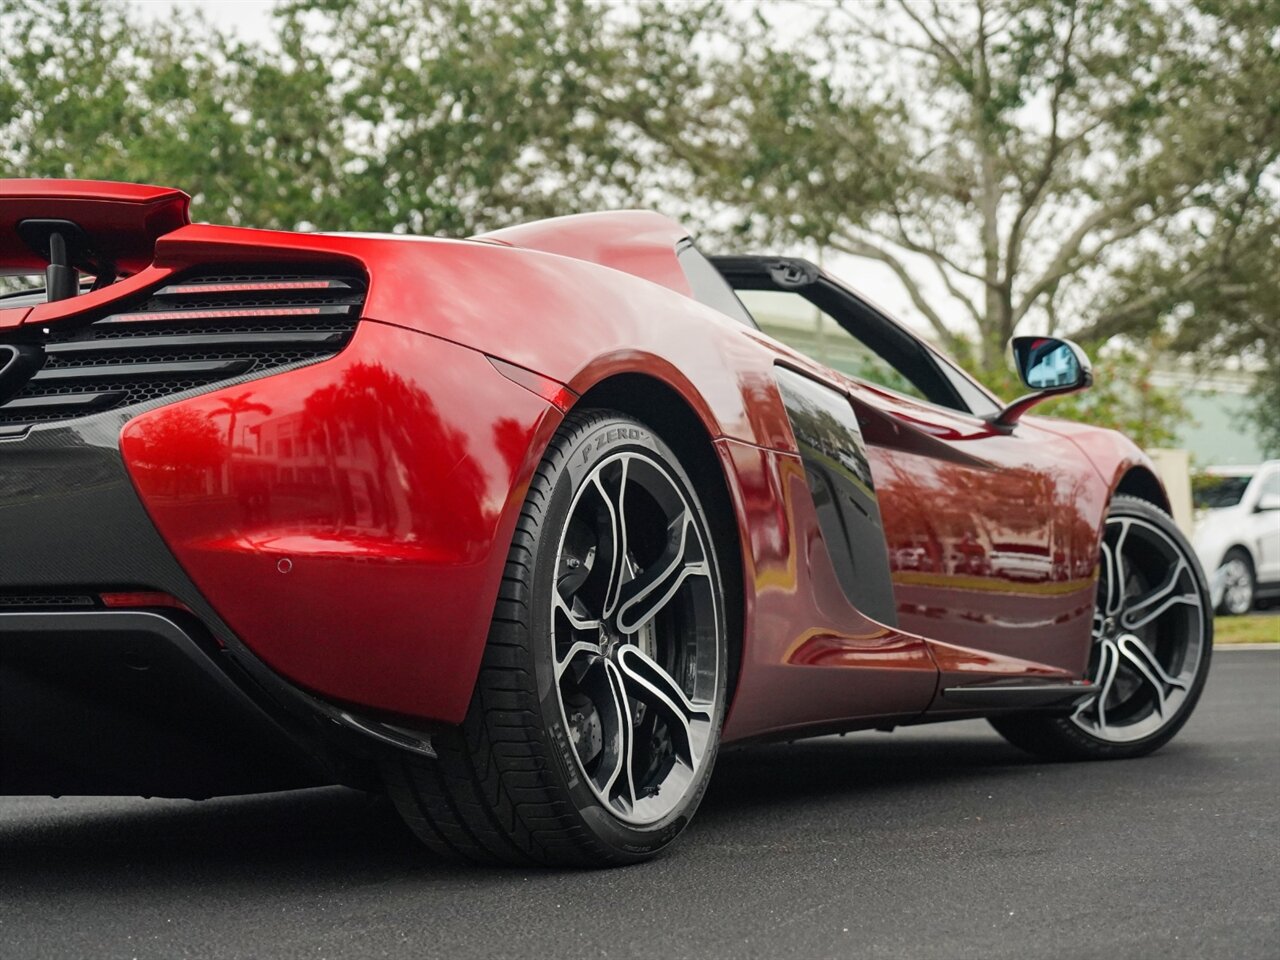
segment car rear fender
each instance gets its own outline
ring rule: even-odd
[[[364,316],[446,339],[555,380],[581,395],[609,377],[628,372],[648,375],[670,386],[692,407],[713,438],[726,437],[786,451],[795,450],[772,373],[775,353],[746,335],[747,328],[717,311],[656,282],[592,262],[493,242],[313,235],[193,225],[163,236],[156,244],[157,266],[172,262],[250,263],[264,258],[300,261],[340,257],[358,262],[370,278]]]

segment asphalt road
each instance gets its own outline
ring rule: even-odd
[[[711,792],[691,829],[668,855],[642,866],[605,872],[481,871],[437,864],[421,857],[390,811],[360,795],[335,789],[207,802],[0,798],[0,957],[645,957],[909,957],[1275,958],[1280,945],[1280,651],[1220,652],[1199,710],[1177,740],[1150,759],[1104,764],[1040,765],[1024,757],[977,722],[732,751],[722,756]]]

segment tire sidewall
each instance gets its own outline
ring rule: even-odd
[[[689,478],[670,448],[647,427],[622,414],[583,417],[584,423],[569,428],[567,454],[552,466],[551,497],[536,530],[533,563],[528,579],[531,585],[529,636],[534,661],[539,707],[553,756],[552,771],[585,827],[619,860],[643,860],[671,842],[684,829],[705,793],[715,760],[726,699],[727,652],[723,582],[707,516]],[[584,778],[562,716],[554,670],[553,642],[549,626],[553,617],[550,595],[559,540],[578,490],[600,461],[626,451],[644,452],[657,460],[678,484],[696,514],[695,519],[709,556],[720,627],[718,655],[723,668],[719,670],[711,737],[695,783],[681,803],[661,820],[647,825],[626,824],[606,810]]]

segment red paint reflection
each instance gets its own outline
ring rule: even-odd
[[[500,529],[532,439],[549,405],[500,376],[481,354],[395,327],[365,322],[346,351],[337,359],[157,409],[126,425],[121,444],[129,469],[157,525],[191,576],[236,633],[263,659],[295,682],[330,696],[408,714],[457,719],[464,713],[481,646],[451,642],[455,636],[485,636],[492,607],[458,599],[495,595],[510,532]],[[277,564],[288,557],[287,574]]]

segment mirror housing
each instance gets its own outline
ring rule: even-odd
[[[1280,494],[1274,493],[1263,493],[1260,497],[1255,507],[1255,512],[1259,512],[1280,511]]]
[[[1070,340],[1048,337],[1024,336],[1012,338],[1009,346],[1014,366],[1024,384],[1035,391],[1016,400],[991,419],[992,425],[1010,430],[1029,409],[1048,398],[1081,391],[1088,388],[1093,382],[1091,362],[1083,349]]]

